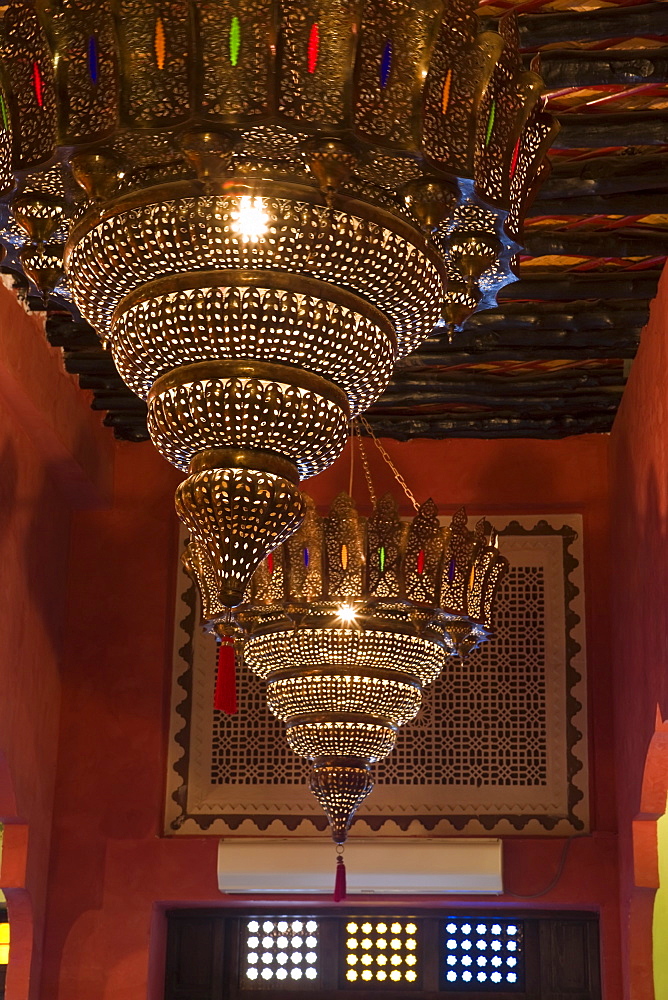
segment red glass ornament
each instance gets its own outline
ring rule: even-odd
[[[43,107],[43,93],[41,73],[38,63],[35,61],[33,64],[33,82],[36,99],[39,107]]]
[[[307,67],[310,74],[315,73],[317,67],[319,52],[319,31],[318,22],[312,24],[309,35],[307,51]]]

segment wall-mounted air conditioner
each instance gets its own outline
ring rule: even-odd
[[[345,848],[348,894],[500,894],[503,890],[501,841],[497,839],[462,839],[379,838],[350,841]],[[220,841],[218,852],[218,884],[221,892],[230,894],[317,893],[332,894],[335,854],[331,840],[323,839],[293,839],[227,838]]]

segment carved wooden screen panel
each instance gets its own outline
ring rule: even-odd
[[[562,517],[495,518],[501,549],[511,567],[501,586],[495,618],[496,636],[460,665],[452,660],[439,680],[425,690],[425,705],[415,721],[401,729],[395,752],[375,769],[377,787],[360,810],[351,835],[396,835],[410,828],[411,835],[503,834],[561,835],[588,830],[585,651],[580,517],[569,515],[565,524]],[[281,725],[268,712],[263,683],[246,669],[238,669],[239,713],[233,718],[212,710],[216,643],[195,628],[194,593],[186,576],[179,576],[165,834],[209,833],[219,835],[313,834],[327,824],[308,790],[308,766],[288,749]]]

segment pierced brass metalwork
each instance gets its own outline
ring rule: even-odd
[[[52,237],[65,218],[66,205],[63,200],[47,194],[26,194],[15,198],[12,204],[12,209],[15,220],[24,231],[30,240],[38,246],[41,246]]]
[[[391,753],[400,727],[415,717],[421,707],[423,687],[437,678],[451,656],[462,657],[490,636],[493,600],[507,562],[498,552],[494,531],[485,520],[469,530],[465,512],[460,509],[446,526],[441,524],[432,500],[422,505],[411,522],[400,519],[392,496],[381,497],[368,520],[360,517],[350,496],[337,496],[327,517],[319,517],[309,497],[303,526],[257,570],[235,615],[247,667],[266,680],[269,709],[285,723],[288,745],[313,763],[312,789],[329,818],[334,840],[343,843],[355,811],[373,787],[371,765]],[[211,599],[210,568],[197,545],[188,557],[189,569],[202,594],[202,616],[205,627],[217,630],[225,608]]]
[[[69,164],[73,177],[88,197],[95,202],[102,202],[111,198],[116,192],[125,174],[126,165],[119,157],[109,150],[102,149],[94,152],[82,152],[76,153],[69,159]]]
[[[370,406],[385,389],[395,361],[430,336],[445,307],[461,318],[464,303],[447,302],[447,279],[465,282],[467,308],[485,308],[511,276],[524,209],[544,169],[543,160],[554,130],[540,103],[541,79],[523,70],[512,20],[504,19],[497,32],[479,31],[474,0],[409,0],[399,3],[345,0],[239,0],[232,11],[206,0],[194,6],[178,3],[157,18],[154,5],[128,0],[110,9],[105,0],[68,0],[34,9],[17,0],[8,7],[0,26],[0,79],[11,114],[0,139],[0,196],[13,197],[12,169],[20,174],[10,210],[33,246],[17,246],[16,234],[5,233],[10,263],[78,309],[110,348],[121,376],[149,405],[149,430],[160,452],[181,469],[199,468],[198,453],[256,453],[260,466],[198,471],[210,488],[265,492],[271,455],[304,477],[326,468],[343,446],[346,419]],[[207,539],[227,603],[238,594],[260,550],[248,546],[244,516],[235,542],[232,513],[227,511],[227,544],[237,547],[237,557],[221,561],[219,539]],[[283,516],[261,528],[265,555],[300,518],[292,484]],[[190,366],[221,362],[257,366],[249,376],[183,371]],[[188,524],[194,523],[192,482],[176,505]],[[304,373],[328,382],[342,397],[304,385]],[[280,378],[259,371],[268,362],[285,367]],[[58,272],[56,245],[64,246],[65,276]],[[245,577],[236,561],[243,552],[249,558]]]
[[[227,172],[231,164],[234,145],[234,139],[227,134],[216,130],[189,131],[179,136],[178,144],[188,160],[195,169],[199,180],[208,185],[215,181],[219,181]]]

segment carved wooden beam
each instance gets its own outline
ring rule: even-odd
[[[648,227],[647,232],[625,235],[617,231],[605,233],[586,233],[578,230],[552,233],[539,230],[526,232],[523,242],[526,250],[531,256],[538,257],[546,255],[568,255],[599,258],[612,257],[650,257],[663,255],[668,256],[668,231],[659,229],[653,231]]]
[[[519,16],[519,29],[522,48],[533,50],[549,45],[570,43],[576,40],[593,42],[619,38],[654,37],[668,36],[668,7],[663,1],[632,6],[605,8],[588,11],[545,12],[534,14],[524,14]]]
[[[643,327],[647,317],[647,303],[631,299],[619,299],[598,303],[575,299],[565,303],[541,302],[519,302],[505,301],[502,309],[487,310],[473,315],[466,321],[465,332],[487,331],[491,329],[528,330],[561,330],[578,331],[583,329],[595,331],[616,328],[627,329],[631,327]]]
[[[614,114],[584,113],[563,113],[558,116],[561,128],[553,144],[553,148],[565,149],[584,148],[598,148],[634,146],[668,145],[668,110],[621,112]]]
[[[652,192],[637,194],[630,192],[625,194],[571,198],[557,198],[550,200],[536,200],[527,213],[526,219],[546,217],[579,216],[583,217],[599,215],[636,216],[646,216],[666,213],[666,196],[661,192]]]
[[[479,362],[489,362],[504,361],[525,362],[529,359],[546,361],[555,360],[584,362],[590,359],[634,359],[638,346],[638,337],[632,340],[598,344],[590,344],[574,347],[569,345],[544,347],[538,343],[532,344],[529,351],[524,347],[473,348],[462,351],[444,349],[440,352],[436,351],[428,356],[421,353],[402,360],[400,370],[413,369],[419,370],[426,367],[443,367],[463,365]]]
[[[580,160],[564,160],[558,156],[553,159],[551,176],[540,188],[536,203],[574,198],[623,194],[636,195],[640,192],[660,192],[668,195],[668,155],[664,153],[655,153],[648,155],[635,154],[606,155]]]
[[[603,301],[619,298],[633,298],[649,300],[655,296],[658,281],[661,275],[661,269],[636,272],[610,272],[566,273],[562,271],[548,272],[543,271],[529,275],[525,269],[520,280],[504,287],[498,297],[499,304],[509,300],[538,300],[567,301],[571,299],[593,299]]]
[[[572,87],[593,87],[607,85],[633,86],[638,84],[663,83],[668,79],[668,49],[664,48],[597,51],[570,49],[553,49],[541,53],[537,69],[549,91]]]
[[[590,415],[579,415],[559,414],[552,416],[539,416],[504,415],[480,417],[467,413],[457,417],[427,419],[417,418],[394,418],[374,415],[370,410],[368,416],[376,434],[400,440],[407,440],[417,437],[440,439],[451,437],[482,438],[498,438],[529,437],[549,439],[556,439],[577,434],[609,432],[614,421],[614,413],[598,413]]]

